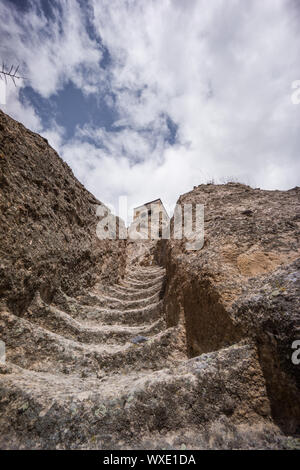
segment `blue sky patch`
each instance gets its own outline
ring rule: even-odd
[[[51,127],[51,122],[54,118],[58,125],[65,128],[65,139],[71,139],[74,135],[77,126],[82,127],[86,125],[94,127],[102,127],[109,131],[114,131],[113,124],[118,118],[116,111],[108,106],[105,101],[104,96],[86,95],[71,82],[68,82],[61,91],[49,98],[45,99],[30,87],[26,87],[20,90],[20,95],[21,101],[29,101],[34,107],[40,117],[45,128]]]

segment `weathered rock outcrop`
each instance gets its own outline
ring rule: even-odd
[[[95,285],[93,290],[75,298],[58,293],[50,306],[37,294],[21,319],[7,310],[0,311],[0,334],[7,346],[7,363],[0,366],[0,448],[38,448],[57,449],[174,448],[285,448],[289,443],[270,419],[270,405],[257,351],[254,345],[242,342],[188,360],[178,340],[180,325],[167,328],[162,312],[161,290],[164,280],[165,270],[156,266],[147,267],[131,264],[121,283],[111,286]]]
[[[205,244],[200,251],[186,251],[185,240],[146,241],[99,240],[96,236],[96,206],[101,205],[74,177],[70,169],[40,136],[33,133],[0,112],[0,216],[1,220],[0,307],[0,338],[6,346],[6,361],[0,364],[0,449],[35,449],[188,448],[293,448],[300,444],[295,438],[299,424],[299,366],[291,363],[292,341],[299,339],[299,188],[284,192],[255,190],[239,184],[201,186],[180,198],[180,203],[205,203]]]
[[[67,293],[73,294],[95,283],[97,278],[112,282],[125,272],[124,241],[99,240],[96,236],[96,226],[99,220],[96,215],[96,207],[102,204],[79,183],[68,166],[48,144],[44,138],[28,130],[22,125],[0,111],[0,257],[0,298],[5,299],[15,312],[24,311],[38,289],[45,300],[49,300],[58,287]]]
[[[178,204],[205,204],[205,239],[203,248],[198,251],[186,251],[185,239],[160,242],[158,256],[167,269],[167,281],[164,306],[168,326],[182,324],[181,335],[185,340],[188,357],[193,357],[229,346],[243,340],[257,350],[260,367],[263,372],[271,408],[270,416],[287,432],[299,432],[300,418],[299,388],[300,384],[300,366],[292,363],[292,342],[300,339],[299,305],[300,293],[300,261],[299,257],[300,225],[300,188],[284,191],[264,191],[239,184],[230,183],[226,185],[201,185],[179,198]]]

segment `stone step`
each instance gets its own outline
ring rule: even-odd
[[[45,329],[27,320],[3,311],[0,315],[1,326],[4,321],[10,325],[9,330],[0,327],[1,337],[5,342],[7,360],[21,367],[32,370],[48,372],[55,371],[59,373],[71,374],[86,377],[91,376],[100,377],[107,374],[119,373],[122,368],[138,370],[147,369],[159,369],[170,363],[174,362],[175,358],[172,359],[172,352],[176,352],[177,340],[175,328],[171,328],[157,334],[144,343],[136,344],[132,342],[126,342],[122,345],[105,344],[100,345],[81,343],[67,338]]]
[[[0,381],[0,396],[5,398],[0,401],[0,423],[1,427],[0,448],[5,449],[7,445],[28,448],[106,449],[143,448],[156,448],[158,442],[166,448],[168,444],[165,439],[182,435],[188,428],[196,440],[198,431],[198,441],[178,441],[175,445],[188,447],[215,447],[218,439],[234,439],[239,429],[248,439],[250,426],[256,426],[253,436],[258,436],[268,402],[265,389],[251,372],[256,352],[248,346],[236,345],[217,352],[182,361],[177,365],[155,371],[126,372],[97,379],[93,377],[82,378],[75,376],[49,372],[44,373],[26,370],[8,363]],[[256,379],[256,395],[249,401],[248,390]],[[24,432],[14,443],[15,429],[30,430],[30,434]],[[192,438],[191,434],[185,434],[185,439]],[[60,427],[56,423],[59,415]],[[9,443],[5,436],[10,436]],[[234,363],[234,367],[227,366]]]
[[[127,278],[121,281],[120,280],[120,285],[126,288],[145,289],[156,286],[158,290],[159,290],[163,283],[163,281],[164,275],[161,279],[149,280],[142,281],[134,280]]]
[[[152,267],[150,266],[146,267],[137,265],[128,265],[125,272],[127,273],[130,272],[142,273],[149,274],[153,274],[164,272],[166,271],[165,267],[156,265]]]
[[[76,315],[85,320],[91,321],[95,325],[99,323],[111,325],[115,324],[136,326],[151,323],[162,317],[162,301],[158,302],[141,308],[126,310],[107,309],[99,307],[92,307],[88,308],[84,305],[77,304]]]
[[[127,287],[122,286],[118,284],[114,284],[116,285],[103,287],[102,292],[112,295],[124,300],[142,300],[147,298],[153,295],[161,290],[162,285],[156,286],[155,285],[146,289],[133,288]]]
[[[154,294],[144,298],[140,299],[126,300],[108,296],[103,296],[103,302],[107,302],[105,303],[111,307],[109,308],[116,308],[120,310],[126,310],[134,308],[141,308],[150,305],[159,301],[160,297],[159,292],[158,293],[154,293]]]
[[[112,309],[95,306],[89,306],[78,303],[73,303],[66,312],[76,319],[88,321],[95,326],[102,324],[106,324],[111,325],[115,324],[136,326],[144,324],[148,324],[155,321],[162,316],[162,301],[143,307],[133,309],[123,310]]]
[[[86,321],[80,321],[63,311],[52,305],[49,305],[42,301],[39,295],[37,295],[24,315],[25,319],[35,323],[44,328],[52,332],[63,336],[66,338],[89,344],[106,343],[123,343],[138,335],[148,336],[158,333],[166,328],[165,321],[161,318],[152,324],[144,326],[105,325],[101,324],[97,326],[90,324]]]
[[[124,278],[125,279],[130,279],[139,281],[143,281],[148,280],[146,281],[157,280],[162,280],[165,276],[165,271],[161,271],[153,273],[137,272],[138,271],[131,272],[133,271],[128,271],[130,272],[127,272]]]
[[[77,299],[69,297],[61,293],[54,297],[54,304],[77,320],[78,319],[91,321],[94,325],[107,323],[111,325],[117,323],[135,326],[145,323],[153,322],[161,316],[162,301],[158,300],[151,303],[150,302],[144,306],[138,306],[135,308],[108,308],[98,306],[96,300],[91,301],[91,306],[83,303]]]
[[[159,301],[159,292],[152,295],[148,297],[134,300],[128,300],[120,299],[116,297],[112,297],[97,293],[98,292],[90,292],[86,294],[78,297],[75,299],[80,303],[84,305],[91,306],[97,306],[105,308],[122,310],[126,311],[135,308],[142,308],[146,306],[149,306]]]

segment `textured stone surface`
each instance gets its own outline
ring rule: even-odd
[[[65,292],[72,293],[91,285],[100,277],[108,282],[114,282],[125,271],[124,241],[99,240],[96,236],[96,226],[99,220],[96,215],[96,207],[101,204],[79,183],[68,166],[48,144],[44,138],[28,130],[22,125],[0,111],[0,258],[0,297],[6,299],[14,311],[22,312],[30,302],[37,288],[45,299],[50,299],[57,287],[61,287]]]
[[[200,203],[205,205],[205,242],[201,251],[186,251],[185,240],[160,241],[158,256],[167,266],[167,281],[164,305],[168,326],[182,324],[182,334],[185,338],[187,353],[190,357],[219,349],[242,340],[253,342],[258,349],[259,361],[265,378],[272,411],[271,415],[284,430],[299,432],[300,416],[299,399],[300,367],[291,363],[292,341],[300,339],[299,304],[300,295],[299,258],[300,220],[300,188],[284,191],[264,191],[239,184],[232,183],[225,185],[202,185],[180,197],[179,204]]]

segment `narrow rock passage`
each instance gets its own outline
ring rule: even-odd
[[[68,166],[47,143],[46,139],[30,131],[0,110],[1,184],[0,341],[5,342],[6,362],[3,357],[4,345],[0,343],[0,449],[108,449],[121,448],[170,449],[293,448],[300,443],[284,436],[299,436],[299,366],[292,361],[292,344],[299,339],[299,207],[300,187],[284,191],[267,191],[237,183],[199,185],[178,199],[178,204],[205,204],[205,242],[202,251],[187,251],[185,240],[100,240],[96,236],[99,220],[98,207],[106,207],[82,186]],[[166,271],[155,263],[155,259],[166,266]]]
[[[216,447],[216,429],[223,426],[224,436],[228,436],[228,428],[236,420],[236,434],[240,425],[249,427],[249,433],[255,433],[251,427],[251,420],[243,424],[243,416],[252,412],[253,422],[263,418],[262,408],[268,406],[263,380],[257,372],[253,378],[253,362],[257,361],[256,352],[248,345],[240,343],[219,351],[188,360],[179,344],[179,327],[166,328],[163,312],[162,288],[166,271],[163,267],[131,265],[124,279],[118,284],[110,286],[96,285],[92,290],[77,298],[71,298],[59,291],[50,305],[46,304],[38,293],[23,316],[18,317],[3,307],[0,316],[0,330],[7,347],[7,363],[1,366],[0,423],[2,430],[0,443],[2,448],[177,448],[183,445],[189,448]],[[251,401],[247,400],[249,387],[255,382],[255,392]],[[273,435],[272,425],[264,424],[264,435]],[[239,446],[248,440],[238,437]],[[232,422],[225,422],[229,415]]]

